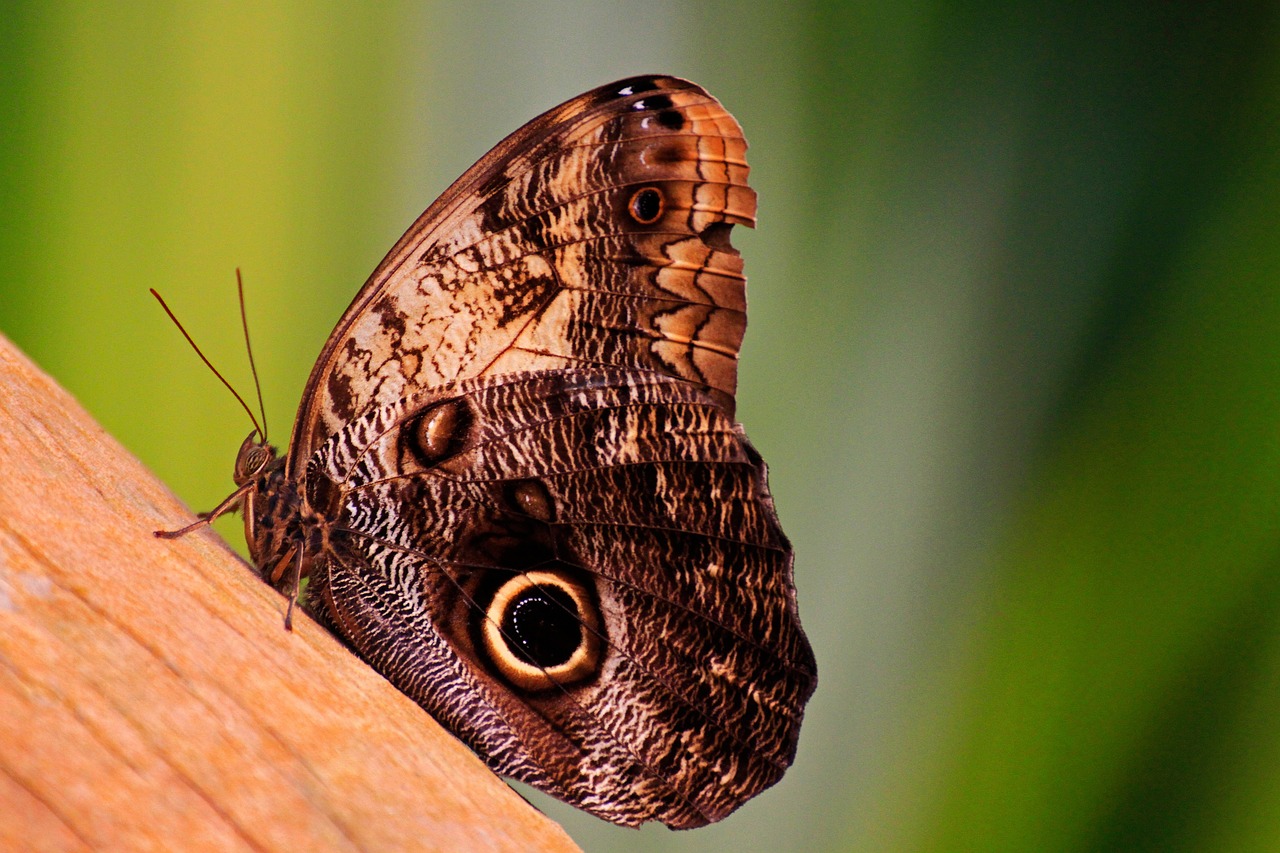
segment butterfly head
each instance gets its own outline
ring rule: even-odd
[[[277,457],[277,450],[259,437],[259,432],[255,429],[248,434],[237,453],[234,466],[233,479],[237,486],[243,486],[260,477]]]

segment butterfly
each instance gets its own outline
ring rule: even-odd
[[[241,509],[252,560],[263,578],[294,601],[306,577],[306,610],[470,747],[496,772],[528,783],[605,819],[628,826],[654,820],[682,829],[717,821],[781,777],[794,758],[804,706],[816,686],[816,663],[798,619],[790,545],[777,520],[764,464],[734,419],[737,357],[746,324],[744,264],[728,238],[733,225],[754,226],[755,205],[740,127],[719,102],[695,84],[669,76],[629,78],[585,93],[534,119],[491,150],[425,211],[376,268],[337,324],[310,373],[285,456],[252,432],[236,455],[236,492],[208,516]]]

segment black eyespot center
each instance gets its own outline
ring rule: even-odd
[[[639,225],[651,225],[658,221],[664,212],[665,204],[662,192],[654,187],[645,187],[635,191],[631,196],[628,206],[628,210],[631,216]]]
[[[546,669],[563,665],[570,660],[583,641],[583,629],[577,607],[571,595],[561,587],[549,585],[534,585],[524,590],[511,601],[502,617],[502,634],[511,653],[523,662]]]

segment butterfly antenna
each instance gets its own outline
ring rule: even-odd
[[[253,378],[262,421],[261,437],[264,443],[267,439],[267,420],[260,383],[252,350],[247,322],[247,314],[245,306],[244,291],[241,270],[237,267],[236,274],[241,318],[247,352]]]
[[[265,434],[256,417],[242,398],[225,378],[212,364],[197,345],[160,295],[154,288],[150,288],[150,292],[157,300],[163,309],[196,353],[210,370],[224,385],[232,394],[249,416],[260,436],[265,440]]]

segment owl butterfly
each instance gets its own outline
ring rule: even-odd
[[[740,127],[715,99],[693,83],[669,77],[640,77],[595,89],[545,113],[500,143],[445,192],[394,246],[348,307],[310,373],[286,457],[251,434],[235,461],[237,492],[222,508],[242,508],[252,558],[263,578],[288,596],[308,576],[307,610],[478,753],[492,768],[620,825],[656,820],[681,829],[717,821],[779,778],[793,760],[804,706],[816,683],[816,663],[798,620],[789,544],[777,521],[763,463],[734,419],[737,355],[746,325],[744,265],[728,238],[733,224],[754,225],[755,206]]]

